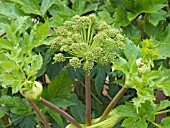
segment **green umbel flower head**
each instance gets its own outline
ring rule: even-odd
[[[56,40],[56,44],[51,46],[56,46],[60,47],[60,51],[69,53],[70,56],[71,54],[71,58],[69,61],[69,65],[75,67],[73,68],[78,68],[82,66],[84,70],[90,71],[96,63],[97,64],[106,65],[111,63],[115,57],[114,49],[124,49],[124,36],[120,34],[119,30],[111,27],[110,25],[103,21],[99,21],[95,15],[93,14],[92,14],[88,16],[79,16],[77,15],[73,17],[70,21],[66,21],[63,26],[57,28],[56,33],[57,35]],[[60,62],[65,60],[65,59],[62,54],[58,54],[60,55],[55,55],[54,59],[56,62]]]
[[[57,53],[59,54],[55,54],[54,58],[52,58],[56,61],[54,62],[64,62],[65,60],[65,58],[63,54],[61,53]]]

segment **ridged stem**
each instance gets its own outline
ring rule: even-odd
[[[78,122],[76,120],[63,110],[59,108],[53,104],[42,98],[41,97],[40,102],[52,109],[58,113],[66,119],[76,127],[78,128],[82,128]]]
[[[124,87],[122,88],[121,89],[112,100],[107,107],[100,118],[98,122],[98,123],[104,120],[105,118],[116,104],[118,101],[124,94],[127,90],[128,89]]]
[[[91,124],[91,95],[90,80],[90,76],[88,71],[85,71],[85,88],[86,102],[86,125],[90,126]]]
[[[27,100],[36,113],[40,118],[46,128],[51,128],[49,124],[46,120],[42,113],[40,111],[36,104],[32,101],[28,100]]]

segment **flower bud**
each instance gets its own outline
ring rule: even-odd
[[[138,67],[138,75],[141,76],[143,75],[141,74],[145,74],[143,73],[147,72],[151,70],[149,63],[150,62],[142,62],[142,58],[138,58],[136,61],[136,63]]]
[[[33,81],[27,81],[25,82],[21,85],[20,92],[25,98],[32,101],[35,100],[40,99],[41,95],[41,94],[43,90],[42,84],[36,81],[32,82]]]

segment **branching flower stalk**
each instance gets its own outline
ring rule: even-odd
[[[71,123],[77,128],[83,128],[81,126],[76,120],[63,110],[54,105],[46,100],[42,98],[41,97],[40,102],[52,109],[58,113],[66,119]]]
[[[110,64],[114,59],[117,55],[115,51],[117,51],[117,49],[124,49],[124,42],[125,38],[120,33],[118,29],[113,28],[105,22],[103,21],[99,21],[94,14],[92,14],[88,16],[83,16],[81,17],[77,15],[73,17],[71,21],[66,21],[63,26],[57,28],[56,33],[57,31],[57,36],[51,43],[51,48],[55,48],[60,50],[60,53],[56,54],[53,59],[57,62],[63,62],[71,56],[72,57],[69,61],[68,66],[71,66],[75,68],[83,68],[85,72],[85,77],[86,109],[86,125],[91,125],[91,107],[90,76],[90,71],[93,69],[94,65],[99,64],[103,66]],[[64,52],[69,53],[65,57],[63,53]]]

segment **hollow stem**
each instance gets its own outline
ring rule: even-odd
[[[90,76],[88,71],[85,71],[85,88],[86,102],[86,123],[89,127],[91,124],[91,96],[90,81]]]
[[[36,113],[40,118],[46,128],[51,128],[49,124],[46,120],[42,113],[40,111],[36,104],[32,101],[28,100],[27,100]]]
[[[122,88],[121,89],[112,100],[107,107],[100,118],[98,122],[98,123],[104,120],[107,115],[108,115],[111,110],[116,104],[121,97],[122,97],[125,92],[126,92],[127,88],[124,87]]]
[[[66,119],[76,127],[78,128],[82,128],[80,125],[76,120],[63,110],[54,105],[46,100],[42,98],[41,97],[40,102],[52,109],[58,113]]]

